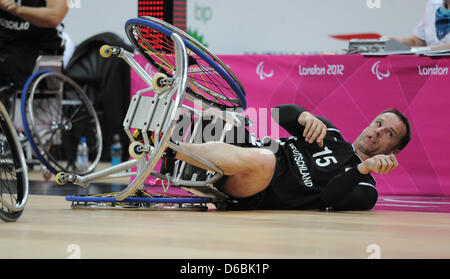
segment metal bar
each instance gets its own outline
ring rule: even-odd
[[[120,48],[120,50],[117,56],[123,59],[143,80],[153,91],[152,78],[140,65],[134,59],[134,55],[131,53],[127,51],[122,48]]]
[[[209,169],[206,169],[223,175],[223,171],[212,163],[189,151],[184,149],[181,147],[176,145],[171,142],[169,142],[168,147],[176,151],[188,156],[192,159],[198,163],[203,165]]]
[[[199,181],[185,180],[177,178],[171,181],[170,182],[174,185],[179,186],[198,187],[198,188],[205,187],[209,187],[206,185],[215,183],[218,180],[224,175],[220,173],[216,173],[213,177],[209,178],[205,181]]]
[[[119,172],[121,173],[112,174],[108,176],[102,178],[103,180],[108,179],[114,179],[121,178],[132,177],[137,175],[137,172]]]
[[[136,166],[139,160],[133,159],[108,168],[103,170],[97,171],[93,173],[82,176],[76,175],[76,180],[72,183],[79,184],[82,186],[85,185],[89,185],[89,183],[99,179],[102,179],[112,174],[114,174],[131,168],[132,167]]]

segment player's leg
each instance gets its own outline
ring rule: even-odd
[[[181,147],[211,162],[221,169],[229,177],[224,187],[226,193],[237,198],[242,198],[251,196],[265,189],[269,184],[273,176],[276,161],[274,153],[267,149],[259,148],[245,148],[219,142],[209,142],[207,143],[195,144],[179,143]],[[176,158],[198,167],[203,167],[189,157],[177,152]]]

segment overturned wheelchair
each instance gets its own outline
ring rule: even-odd
[[[247,144],[251,139],[245,128],[250,123],[241,113],[246,107],[245,94],[242,86],[236,77],[223,62],[202,45],[181,30],[156,18],[144,17],[128,20],[125,27],[128,38],[135,48],[154,69],[150,73],[144,70],[134,59],[134,55],[121,48],[112,46],[103,46],[99,53],[104,57],[116,56],[126,61],[129,65],[142,79],[148,87],[138,91],[131,101],[128,111],[123,123],[124,129],[130,140],[129,152],[132,159],[112,167],[85,175],[63,172],[56,175],[57,184],[73,183],[85,187],[100,179],[111,179],[126,177],[134,178],[125,189],[117,193],[93,196],[67,196],[66,200],[71,201],[74,208],[131,209],[207,209],[206,203],[214,203],[217,209],[224,209],[229,197],[214,186],[223,176],[222,170],[210,162],[180,147],[177,142],[197,143],[209,140],[235,142],[239,136],[241,144]],[[175,197],[161,193],[153,195],[145,191],[144,184],[149,175],[165,182],[164,193],[171,187],[181,188],[192,194],[185,197]],[[205,168],[201,169],[174,158],[173,152],[181,153]],[[223,128],[210,129],[208,135],[214,138],[205,137],[204,126]],[[156,170],[158,163],[162,165],[159,171]]]

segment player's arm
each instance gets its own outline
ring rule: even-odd
[[[334,127],[329,121],[323,118],[314,115],[297,105],[293,104],[284,104],[276,107],[272,112],[272,116],[279,125],[288,131],[291,135],[299,137],[304,137],[306,141],[310,143],[317,142],[320,147],[324,146],[323,145],[323,140],[326,134],[327,127]],[[277,114],[274,112],[278,112],[278,117],[274,116]]]
[[[58,26],[66,15],[69,9],[66,0],[47,0],[47,4],[46,7],[36,7],[20,6],[16,4],[14,0],[0,0],[0,8],[6,11],[27,21],[36,26],[47,28],[53,28]]]
[[[374,185],[366,182],[365,175],[361,174],[356,167],[348,171],[340,174],[331,181],[328,184],[320,193],[320,198],[325,208],[330,208],[333,210],[341,211],[350,210],[369,210],[374,207],[378,198],[378,193]]]
[[[391,155],[377,155],[367,159],[362,162],[355,167],[338,175],[330,181],[327,185],[321,192],[320,198],[325,207],[331,207],[336,210],[369,210],[375,205],[378,195],[378,194],[374,186],[366,182],[365,176],[372,172],[379,174],[386,174],[392,171],[398,166],[398,162],[394,155],[390,154]]]

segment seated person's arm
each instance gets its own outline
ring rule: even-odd
[[[410,37],[386,37],[388,38],[406,45],[413,47],[422,47],[427,45],[425,41],[421,39],[414,35]]]
[[[401,38],[395,37],[387,37],[389,38],[404,44],[411,46],[412,48],[417,47],[426,47],[427,45],[425,41],[422,40],[415,36],[411,36],[413,37],[404,37],[406,38],[400,37]],[[429,45],[428,47],[433,51],[442,50],[446,50],[450,49],[450,43],[445,43],[447,44],[443,44]]]
[[[63,19],[67,13],[69,8],[68,8],[66,0],[47,0],[47,4],[46,7],[37,7],[19,6],[15,4],[14,0],[0,0],[0,8],[8,12],[25,20],[38,27],[51,28],[57,27]]]
[[[450,43],[448,43],[444,44],[434,45],[430,46],[430,49],[433,51],[442,50],[446,50],[450,49]]]

